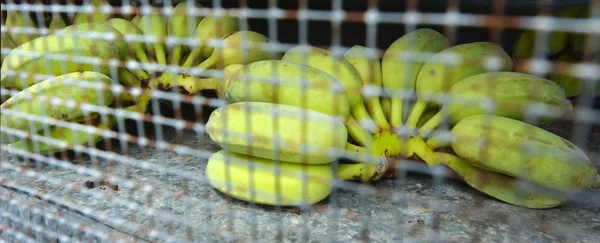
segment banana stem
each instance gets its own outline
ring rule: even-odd
[[[441,162],[436,161],[435,157],[435,153],[425,142],[422,137],[413,137],[408,141],[407,145],[409,150],[409,154],[415,154],[424,161],[431,167],[432,167],[440,163]]]
[[[417,101],[414,106],[411,112],[407,121],[407,126],[412,129],[416,128],[419,120],[425,110],[427,106],[427,103],[423,101]]]
[[[124,68],[119,68],[121,69],[118,73],[119,83],[120,83],[128,87],[139,87],[141,84],[141,80],[140,80],[131,73],[128,69]]]
[[[356,120],[357,121],[365,120],[372,124],[375,123],[372,118],[369,114],[362,102],[354,107],[353,107],[351,111],[352,115]],[[382,128],[378,127],[371,133],[376,133],[380,131],[382,130],[380,129]]]
[[[367,100],[367,105],[371,115],[378,126],[383,129],[386,130],[390,128],[390,126],[388,122],[380,102],[379,97],[372,97]]]
[[[147,64],[151,62],[150,61],[142,45],[139,45],[137,49],[136,47],[135,54],[135,55],[139,62]]]
[[[190,94],[194,94],[203,90],[213,90],[219,92],[218,85],[219,83],[217,78],[196,78],[190,75],[182,74],[175,75],[169,72],[165,72],[159,77],[151,81],[149,85],[150,88],[158,87],[160,89],[164,90],[168,89],[172,87],[182,87]],[[219,96],[224,94],[218,93]]]
[[[356,164],[338,164],[337,175],[338,179],[342,180],[351,181],[368,181],[376,175],[378,167],[376,164],[369,164],[360,163]]]
[[[203,46],[198,46],[194,48],[193,48],[186,60],[182,65],[183,68],[187,68],[191,67],[196,60],[200,58],[203,48]]]
[[[420,136],[426,137],[435,129],[441,124],[442,120],[442,111],[439,111],[431,118],[424,124],[419,129],[419,133],[422,135]]]
[[[154,45],[155,49],[156,57],[158,64],[165,65],[167,65],[166,56],[166,52],[164,47],[162,43],[155,43]]]
[[[350,136],[360,145],[365,145],[370,144],[369,142],[371,137],[357,122],[353,117],[349,117],[346,122],[346,127]]]
[[[207,58],[207,59],[200,63],[197,67],[201,69],[209,69],[213,67],[218,61],[218,60],[215,55],[212,55]]]
[[[183,48],[181,45],[177,44],[176,46],[175,44],[173,51],[171,59],[171,65],[179,65],[181,57],[182,52],[182,48]]]
[[[399,98],[394,98],[389,99],[391,100],[390,114],[391,118],[391,126],[393,127],[397,127],[402,125],[403,115],[403,100]]]
[[[431,138],[429,138],[426,142],[427,146],[433,150],[443,147],[446,147],[451,145],[452,144],[451,141],[450,141],[443,139],[442,140],[440,136],[435,136]]]

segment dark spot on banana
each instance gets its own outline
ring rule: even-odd
[[[142,79],[141,82],[140,87],[143,89],[148,89],[149,87],[149,79]]]
[[[435,76],[436,72],[436,71],[432,69],[431,71],[430,69],[430,75]]]

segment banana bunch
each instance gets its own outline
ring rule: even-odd
[[[571,69],[574,64],[582,63],[586,62],[591,64],[600,65],[600,43],[594,34],[580,33],[571,33],[564,31],[555,31],[548,33],[546,40],[543,44],[545,47],[540,54],[542,58],[553,61],[557,64],[558,68],[547,77],[556,82],[565,89],[567,97],[572,98],[580,95],[583,90],[591,90],[596,97],[600,97],[600,80],[596,79],[587,80],[577,75],[577,71]],[[526,59],[533,58],[537,48],[536,43],[542,43],[537,41],[536,33],[532,30],[526,30],[521,33],[516,40],[513,46],[513,57],[517,60],[523,61]],[[588,5],[579,5],[566,8],[555,13],[554,17],[565,19],[590,19],[592,12],[592,8]],[[522,64],[515,67],[518,72],[529,72]],[[589,88],[585,86],[586,81],[592,84]]]
[[[365,167],[359,181],[381,180],[395,165],[384,162],[398,157],[411,158],[415,156],[431,166],[443,164],[455,171],[467,184],[484,193],[508,203],[531,208],[547,208],[566,203],[569,193],[600,187],[598,174],[585,154],[572,143],[537,127],[541,124],[549,124],[571,112],[573,108],[562,87],[554,81],[526,73],[514,72],[512,59],[500,46],[489,42],[478,42],[449,46],[447,38],[438,32],[427,28],[420,28],[403,36],[389,46],[380,61],[375,51],[363,46],[354,46],[340,57],[328,50],[311,46],[292,47],[278,60],[259,60],[247,64],[233,63],[225,67],[224,83],[209,78],[201,80],[190,78],[183,83],[196,83],[191,86],[217,90],[219,96],[230,104],[214,111],[206,126],[207,134],[224,149],[208,164],[218,164],[221,169],[207,171],[207,175],[217,189],[237,198],[255,202],[273,204],[279,190],[274,183],[277,174],[265,172],[255,177],[248,175],[259,164],[271,170],[275,165],[287,163],[311,166],[334,165],[339,159],[349,159],[357,163],[343,166]],[[486,138],[486,132],[498,134],[486,141],[466,142],[457,139],[448,145],[434,130],[447,122],[455,136],[470,136],[476,139]],[[307,194],[316,202],[325,197],[330,190],[324,186],[317,190],[318,183],[310,180],[304,182],[296,180],[291,185],[313,188],[316,194]],[[262,197],[247,190],[252,186],[269,193],[271,197]],[[241,162],[226,172],[230,162],[225,153]],[[553,170],[565,171],[561,178],[549,178]],[[518,188],[528,182],[533,190],[525,192]],[[289,193],[290,198],[307,200],[296,193]],[[247,178],[255,178],[257,185],[250,185]],[[523,154],[520,147],[535,148]],[[403,128],[413,131],[406,135]]]
[[[379,166],[382,161],[378,161],[377,156],[361,160],[374,163],[352,163],[338,164],[334,162],[343,157],[357,159],[361,159],[355,146],[347,142],[348,132],[342,121],[335,116],[299,106],[252,101],[231,103],[212,112],[205,128],[211,139],[224,148],[210,157],[204,173],[210,184],[218,190],[231,197],[255,203],[268,205],[293,206],[316,203],[326,198],[332,192],[334,179],[366,181],[374,179],[380,174]]]
[[[10,98],[0,106],[2,113],[0,120],[2,140],[2,144],[8,144],[9,149],[19,149],[44,154],[48,154],[63,151],[78,145],[84,145],[89,142],[91,146],[103,139],[102,129],[110,129],[116,125],[116,117],[109,115],[104,116],[99,113],[86,111],[81,108],[85,105],[90,105],[110,107],[116,107],[117,104],[131,111],[141,111],[146,108],[127,94],[116,96],[111,90],[110,86],[114,81],[108,76],[99,72],[88,71],[72,72],[47,79],[26,88]],[[70,126],[58,125],[53,125],[51,121],[45,121],[39,117],[90,127],[82,130],[73,130]],[[52,143],[44,140],[35,140],[28,136],[11,136],[22,132],[39,135],[45,139],[55,140]],[[54,143],[61,143],[60,147]]]

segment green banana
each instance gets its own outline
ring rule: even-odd
[[[101,8],[104,3],[105,3],[104,0],[90,0],[89,4],[93,6],[94,8],[94,12],[92,13],[83,12],[79,12],[74,16],[73,21],[73,25],[77,25],[85,23],[103,23],[107,20],[111,18],[111,15],[105,15],[105,14],[101,12]]]
[[[382,71],[383,87],[389,92],[393,92],[389,96],[391,101],[390,112],[390,123],[393,127],[397,127],[403,124],[403,105],[404,101],[402,94],[393,94],[394,92],[407,91],[414,92],[416,86],[417,76],[425,63],[426,58],[419,55],[435,54],[449,47],[449,42],[447,38],[437,31],[427,28],[422,28],[411,32],[394,41],[388,48],[382,58]],[[411,59],[405,60],[404,55],[412,55]]]
[[[505,72],[492,72],[477,74],[463,79],[453,85],[447,93],[453,100],[442,106],[442,110],[429,120],[419,129],[422,136],[426,136],[443,122],[444,116],[448,114],[450,124],[455,125],[463,119],[470,116],[488,114],[506,117],[529,122],[527,115],[532,113],[526,110],[532,105],[545,105],[552,110],[541,115],[531,122],[538,124],[548,124],[562,117],[573,109],[572,104],[567,98],[563,89],[556,83],[550,80],[524,73],[503,71]],[[488,112],[480,105],[489,99],[494,103],[493,111]]]
[[[81,83],[86,82],[106,85],[110,85],[112,81],[110,77],[98,72],[85,71],[83,72],[74,72],[50,78],[26,88],[0,105],[2,109],[47,117],[67,121],[81,117],[85,115],[84,111],[78,106],[71,108],[65,104],[55,105],[48,101],[29,100],[40,96],[46,99],[57,98],[65,101],[70,99],[77,104],[88,104],[109,106],[115,98],[109,88],[103,87],[99,91],[97,87],[81,86],[69,83],[74,82]],[[49,124],[33,120],[29,120],[21,117],[3,114],[0,119],[3,127],[12,129],[29,131],[34,133],[42,129]]]
[[[453,85],[459,81],[467,77],[488,71],[484,64],[486,58],[491,57],[500,58],[500,68],[496,71],[507,71],[512,69],[513,63],[509,55],[499,45],[489,42],[473,42],[454,46],[446,49],[434,55],[428,59],[419,72],[416,83],[416,90],[418,98],[408,118],[407,125],[410,128],[415,128],[423,112],[430,103],[423,99],[427,96],[432,96],[439,95],[446,91]],[[451,54],[460,56],[458,61],[452,61],[453,64],[449,66],[445,65],[447,56]]]
[[[582,87],[584,80],[576,76],[572,75],[568,73],[556,73],[549,78],[554,81],[560,85],[564,90],[567,97],[573,97],[578,96],[581,92]],[[558,63],[571,64],[575,64],[579,62],[583,62],[583,58],[576,55],[571,51],[565,51],[558,55],[556,60]]]
[[[216,77],[202,78],[198,78],[185,74],[181,74],[175,75],[168,72],[163,73],[162,75],[155,79],[150,81],[149,87],[160,87],[160,89],[165,90],[174,87],[181,87],[190,94],[194,94],[203,90],[211,90],[215,91],[218,97],[225,100],[225,92],[229,84],[231,77],[240,69],[245,65],[239,64],[231,64],[223,69],[224,75],[222,79]]]
[[[48,75],[57,75],[80,71],[96,71],[110,76],[111,67],[106,63],[99,64],[91,63],[85,63],[79,62],[84,58],[101,58],[105,60],[112,59],[124,59],[127,54],[127,46],[119,32],[113,28],[104,24],[94,23],[86,23],[84,24],[68,26],[53,34],[37,38],[21,45],[16,48],[6,57],[1,69],[1,82],[3,87],[8,88],[13,88],[21,90],[32,85],[36,82],[33,74]],[[105,40],[94,37],[80,36],[75,37],[70,35],[74,31],[110,32],[118,36],[116,40]],[[45,54],[60,55],[69,55],[69,60],[45,58]],[[26,72],[32,74],[25,77],[18,75],[10,75],[6,73],[10,71]],[[122,79],[121,81],[125,83],[134,81]],[[123,69],[119,69],[120,73],[128,74]],[[32,52],[30,53],[22,54],[18,52]]]
[[[588,33],[571,33],[568,41],[570,45],[576,53],[580,53],[584,56],[592,55],[600,52],[600,43],[596,40],[598,40],[598,34]],[[589,19],[591,16],[593,9],[589,6],[585,6],[585,8],[578,17],[580,18]]]
[[[212,112],[206,124],[206,130],[211,139],[216,143],[228,150],[257,157],[295,163],[322,164],[330,163],[342,156],[344,152],[335,152],[336,149],[341,151],[345,149],[347,141],[347,131],[342,121],[332,116],[317,111],[296,106],[262,102],[238,102],[221,107]],[[303,146],[311,146],[304,152]],[[247,136],[252,133],[252,138]]]
[[[220,17],[216,17],[209,15],[201,20],[194,31],[197,44],[191,51],[186,60],[182,66],[184,68],[189,68],[213,54],[214,47],[211,46],[206,43],[212,39],[222,39],[222,37],[232,32],[239,31],[240,29],[239,24],[240,18],[224,16]]]
[[[147,51],[155,56],[157,63],[163,65],[168,65],[166,60],[167,56],[166,51],[164,40],[168,35],[166,18],[162,15],[157,14],[153,14],[147,15],[141,17],[138,26],[141,30],[145,36],[151,36],[157,39],[146,44]]]
[[[60,14],[56,13],[55,13],[49,23],[49,29],[51,32],[60,30],[61,29],[66,27],[67,25],[65,21],[63,19]]]
[[[452,171],[456,172],[463,181],[475,189],[501,201],[514,205],[527,208],[542,209],[550,208],[558,206],[562,204],[566,201],[566,196],[556,193],[546,193],[546,189],[531,183],[525,184],[534,189],[523,190],[521,186],[525,181],[495,172],[486,170],[472,165],[471,162],[465,160],[458,156],[442,152],[435,152],[425,144],[421,137],[415,137],[410,139],[408,143],[412,150],[431,167],[442,165],[449,167]]]
[[[113,18],[106,21],[105,24],[114,28],[122,34],[125,39],[125,35],[133,35],[142,36],[143,34],[141,30],[136,25],[129,21],[125,19],[119,18]],[[149,64],[151,63],[145,51],[144,45],[142,42],[134,41],[127,41],[129,55],[125,56],[125,61],[128,61],[132,59],[131,56],[135,56],[138,61],[145,64]],[[145,80],[149,78],[149,74],[140,68],[138,69],[129,69],[130,72],[135,75],[136,79],[140,80]],[[137,86],[137,82],[133,85]]]
[[[481,115],[474,115],[463,119],[454,126],[452,130],[453,138],[450,144],[455,153],[477,167],[530,181],[536,184],[560,191],[574,192],[587,189],[596,180],[598,173],[595,167],[585,153],[571,142],[536,126],[513,119],[499,116]]]
[[[22,32],[23,30],[19,30],[19,32],[13,31],[10,29],[15,28],[36,28],[36,23],[31,17],[28,13],[23,13],[20,11],[8,11],[6,17],[5,28],[7,29],[7,33],[10,37],[10,39],[14,42],[15,46],[19,46],[29,41],[40,37],[40,33],[28,33]]]
[[[425,124],[437,114],[440,112],[440,109],[434,108],[429,108],[425,110],[419,121],[417,125],[417,127],[421,127]]]
[[[14,50],[16,46],[15,44],[12,40],[7,33],[2,32],[1,35],[1,48],[4,49],[10,49],[6,51],[12,51],[13,48]],[[2,50],[0,62],[0,66],[4,61],[4,60],[8,54],[7,52],[5,55],[5,51],[6,50]]]
[[[381,97],[380,102],[382,108],[387,120],[391,122],[391,99],[386,97]]]
[[[219,48],[215,48],[211,55],[197,66],[200,69],[209,69],[217,67],[218,68],[225,67],[234,64],[248,64],[257,61],[270,59],[268,51],[262,50],[261,47],[257,46],[250,47],[248,50],[244,50],[243,45],[252,43],[254,45],[259,45],[268,42],[268,38],[262,34],[252,31],[236,31],[224,36],[222,40],[223,45],[223,49]]]
[[[168,21],[168,26],[167,30],[170,36],[173,36],[179,38],[190,38],[193,34],[195,29],[199,23],[202,19],[202,16],[188,17],[187,11],[188,4],[185,0],[176,5],[173,10],[173,14]],[[187,45],[175,44],[172,51],[171,56],[171,65],[177,65],[181,62],[182,54],[189,49]],[[192,7],[199,8],[203,7],[200,4],[196,3]]]
[[[377,56],[370,56],[368,47],[356,45],[344,53],[344,58],[356,69],[360,76],[364,87],[377,87],[376,94],[371,97],[365,97],[365,102],[370,113],[379,127],[386,129],[390,127],[380,102],[382,81],[381,64]]]
[[[138,26],[140,21],[141,17],[140,15],[135,15],[131,20],[131,22],[137,26]]]
[[[254,62],[246,65],[234,74],[231,78],[225,94],[226,99],[232,102],[250,101],[267,102],[298,106],[331,115],[345,117],[349,117],[349,102],[348,95],[344,92],[343,88],[335,78],[316,68],[299,64],[277,60],[264,60]],[[278,84],[271,84],[271,81],[276,81]]]

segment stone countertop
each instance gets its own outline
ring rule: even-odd
[[[227,198],[207,184],[203,175],[207,156],[220,149],[208,136],[190,131],[179,132],[170,127],[161,127],[163,141],[188,146],[197,154],[183,155],[184,150],[160,149],[129,144],[126,148],[113,141],[110,149],[120,155],[109,159],[92,156],[69,156],[68,161],[50,160],[50,164],[24,160],[2,152],[0,174],[0,212],[4,212],[0,217],[0,238],[12,243],[15,238],[7,229],[24,232],[20,225],[38,225],[42,232],[29,235],[34,241],[61,238],[48,232],[76,239],[109,242],[114,240],[166,242],[170,241],[223,242],[234,240],[238,242],[324,242],[333,241],[356,242],[362,241],[379,242],[403,241],[414,242],[443,240],[453,242],[479,241],[486,242],[593,242],[600,237],[600,191],[589,191],[576,195],[574,201],[554,209],[534,210],[512,206],[491,198],[458,181],[437,179],[425,173],[409,173],[399,179],[383,181],[370,185],[345,182],[326,200],[312,207],[298,210],[258,206]],[[110,176],[107,181],[119,185],[117,192],[104,185],[90,190],[84,186],[86,182],[96,180],[93,174]],[[597,154],[600,150],[600,129],[594,127],[585,148]],[[568,123],[561,123],[546,128],[562,136],[574,135]],[[151,127],[145,130],[147,138],[156,139]]]

